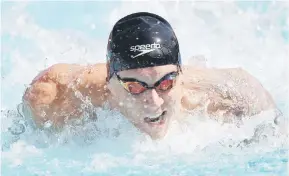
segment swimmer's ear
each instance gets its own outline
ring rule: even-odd
[[[107,89],[110,90],[111,88],[111,80],[110,80],[106,82]]]
[[[191,56],[188,60],[188,65],[191,66],[199,68],[207,68],[207,59],[202,55],[197,55],[195,56]]]
[[[111,77],[110,79],[106,84],[108,90],[113,94],[115,94],[115,90],[114,87],[118,86],[115,84],[118,84],[117,79],[116,81],[115,76]]]

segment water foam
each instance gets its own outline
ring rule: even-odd
[[[98,117],[103,120],[98,123],[87,121],[83,125],[68,126],[60,133],[52,134],[48,131],[37,130],[28,125],[25,132],[19,135],[11,134],[8,128],[21,118],[16,112],[16,106],[21,100],[22,95],[26,87],[40,70],[59,62],[86,64],[105,61],[106,37],[100,39],[76,29],[55,29],[44,27],[36,19],[37,15],[29,11],[30,3],[7,3],[3,12],[1,36],[3,40],[2,78],[1,103],[2,172],[8,175],[30,175],[34,174],[43,175],[95,175],[95,173],[114,173],[120,175],[142,175],[146,173],[154,175],[164,175],[181,174],[185,175],[210,174],[229,175],[237,170],[245,175],[247,171],[251,173],[276,170],[287,171],[283,168],[288,152],[288,142],[287,127],[275,126],[272,112],[266,112],[246,120],[239,126],[231,124],[223,124],[206,118],[189,115],[182,124],[174,123],[166,138],[160,141],[153,141],[145,135],[140,133],[117,112],[98,109]],[[110,11],[106,11],[104,16],[108,18],[99,25],[90,24],[97,27],[92,32],[100,32],[103,28],[107,29],[107,36],[112,26],[120,17],[136,11],[150,11],[165,17],[172,25],[175,30],[179,40],[184,64],[193,62],[189,59],[193,55],[203,55],[206,59],[209,67],[242,67],[260,80],[264,86],[271,94],[284,114],[285,122],[288,117],[288,97],[283,95],[288,95],[288,36],[288,3],[284,2],[245,3],[237,2],[171,2],[150,1],[146,2],[122,2]],[[97,2],[85,5],[98,7]],[[46,4],[42,4],[42,8],[46,8]]]

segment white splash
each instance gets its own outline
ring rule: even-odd
[[[200,162],[206,163],[206,168],[219,168],[215,165],[211,166],[209,160],[214,157],[220,165],[235,162],[247,162],[243,155],[250,157],[279,149],[288,149],[288,128],[274,125],[272,113],[266,112],[244,121],[240,127],[230,124],[221,124],[211,120],[193,120],[195,116],[189,116],[185,122],[181,124],[175,123],[164,140],[154,141],[139,132],[117,113],[104,110],[98,110],[98,117],[103,120],[99,123],[89,122],[74,126],[68,126],[62,133],[53,135],[48,132],[26,128],[26,132],[18,136],[12,135],[8,129],[13,123],[14,118],[20,118],[13,111],[21,100],[24,90],[31,81],[41,70],[58,62],[85,64],[99,62],[105,62],[105,53],[108,36],[112,26],[120,17],[136,11],[147,11],[156,13],[167,19],[172,25],[178,37],[184,64],[197,63],[201,67],[242,67],[260,80],[264,87],[269,91],[284,114],[284,118],[288,119],[288,86],[288,41],[282,36],[282,32],[288,31],[289,21],[287,15],[289,6],[287,2],[269,2],[266,13],[262,13],[262,3],[255,6],[243,6],[236,2],[164,2],[160,1],[132,2],[125,1],[108,11],[102,12],[107,19],[100,23],[90,23],[89,28],[96,33],[106,28],[107,36],[99,39],[76,29],[65,29],[59,30],[46,28],[37,23],[34,16],[29,13],[29,4],[34,2],[16,2],[3,11],[1,36],[9,35],[14,40],[23,39],[25,43],[17,42],[13,44],[3,43],[2,47],[3,57],[1,64],[3,70],[1,80],[1,119],[2,165],[6,174],[15,175],[12,168],[23,166],[29,168],[21,170],[21,175],[50,175],[61,175],[61,173],[74,171],[72,175],[79,175],[94,172],[109,172],[114,168],[127,169],[123,175],[140,173],[139,169],[143,169],[148,172],[154,169],[160,172],[165,171],[161,164],[185,161],[188,167],[181,171],[185,172]],[[222,161],[217,157],[227,153],[235,155]],[[201,55],[205,58],[198,61],[191,61],[191,57]],[[87,2],[87,6],[94,5],[97,10],[98,4],[91,4]],[[10,113],[4,115],[10,109]]]

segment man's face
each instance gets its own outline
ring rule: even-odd
[[[167,132],[169,126],[173,118],[175,118],[180,110],[181,100],[181,88],[180,83],[179,76],[177,76],[174,86],[170,89],[163,91],[156,89],[148,89],[141,93],[136,95],[132,94],[125,90],[123,86],[118,79],[114,76],[110,81],[108,86],[111,92],[113,97],[113,101],[117,103],[116,105],[124,116],[129,120],[138,128],[142,131],[148,134],[153,138],[162,138]],[[120,79],[132,78],[145,83],[149,86],[152,86],[162,78],[172,72],[177,72],[177,67],[174,65],[167,65],[161,66],[151,67],[139,69],[134,69],[122,71],[117,73]]]

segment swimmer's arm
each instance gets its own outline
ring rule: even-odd
[[[38,76],[32,82],[30,87],[26,91],[23,97],[23,102],[29,106],[32,112],[32,117],[39,126],[41,126],[50,119],[54,126],[62,126],[65,122],[66,119],[79,118],[84,110],[81,106],[86,100],[90,100],[93,106],[101,106],[104,101],[107,93],[105,87],[106,70],[104,64],[98,64],[91,66],[82,66],[70,64],[56,64],[49,68]]]
[[[25,107],[22,108],[24,108],[30,112],[32,113],[24,115],[28,116],[26,115],[32,116],[27,118],[33,118],[33,119],[38,126],[40,126],[44,124],[52,115],[52,108],[51,103],[55,100],[57,93],[56,83],[55,83],[51,81],[46,81],[48,82],[36,82],[26,89],[25,93],[23,96],[23,103]]]
[[[69,64],[57,64],[50,67],[44,71],[39,74],[32,82],[30,86],[26,90],[23,96],[23,101],[27,106],[31,112],[32,117],[38,126],[42,126],[46,121],[51,121],[54,126],[60,126],[64,123],[64,119],[71,115],[75,115],[79,113],[77,110],[78,106],[77,102],[72,103],[72,98],[68,89],[69,85],[76,75],[82,68],[80,66]]]
[[[185,87],[195,91],[197,95],[205,94],[209,102],[207,105],[207,109],[209,114],[215,114],[218,116],[222,115],[227,116],[252,116],[259,113],[263,111],[277,109],[277,108],[273,99],[269,92],[264,88],[260,82],[246,71],[240,68],[217,69],[213,68],[203,68],[187,67],[183,70],[186,77]]]
[[[211,107],[215,108],[217,107],[221,109],[226,109],[225,115],[230,116],[252,116],[257,114],[263,111],[272,110],[277,110],[278,112],[275,102],[270,94],[257,79],[246,71],[240,68],[232,68],[228,69],[220,69],[220,76],[224,78],[224,86],[227,87],[225,92],[220,93],[221,100],[217,101],[216,102],[212,101]]]

